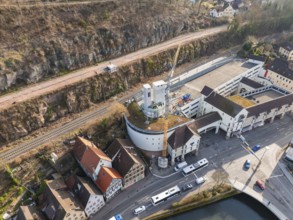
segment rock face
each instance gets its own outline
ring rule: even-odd
[[[138,83],[151,77],[159,75],[170,69],[173,57],[176,49],[162,52],[153,56],[139,60],[135,63],[120,67],[118,73],[97,75],[91,78],[55,92],[24,103],[19,103],[10,108],[0,112],[0,146],[19,138],[25,136],[33,131],[38,129],[71,113],[77,113],[89,108],[92,103],[97,103],[113,96],[134,86]],[[178,59],[178,65],[194,60],[201,56],[211,54],[217,50],[224,47],[228,47],[237,42],[231,39],[227,42],[229,35],[228,33],[223,33],[216,36],[202,39],[182,45]]]
[[[4,90],[10,87],[20,84],[27,84],[41,80],[41,79],[83,67],[130,52],[164,41],[180,34],[223,23],[223,21],[213,20],[208,17],[194,15],[196,10],[189,5],[181,5],[167,1],[151,0],[147,1],[135,0],[127,1],[112,1],[101,3],[86,4],[65,6],[52,6],[48,5],[29,7],[0,7],[0,90]]]

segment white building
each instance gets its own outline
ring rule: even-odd
[[[293,44],[289,42],[288,42],[281,44],[279,50],[280,55],[286,57],[288,61],[289,60],[293,60]]]
[[[71,175],[66,181],[66,183],[68,187],[80,201],[84,208],[85,214],[86,212],[87,217],[89,217],[93,215],[101,209],[105,204],[104,198],[101,192],[98,191],[98,190],[93,184],[90,179],[85,178],[73,175]]]
[[[152,87],[148,84],[144,84],[143,87],[142,91],[143,95],[143,102],[142,107],[144,114],[148,117],[153,118],[157,118],[163,116],[165,112],[165,104],[166,88],[166,84],[167,83],[162,80],[154,82],[153,81]]]
[[[173,166],[175,162],[175,158],[180,157],[183,162],[185,155],[191,152],[195,152],[198,149],[200,141],[200,135],[197,134],[194,130],[190,129],[187,125],[184,125],[177,128],[168,139],[168,152],[170,156],[171,154],[171,163]]]
[[[213,17],[217,18],[220,17],[234,17],[235,14],[238,13],[238,10],[236,10],[230,5],[232,4],[226,4],[226,5],[222,7],[220,6],[216,7],[211,10],[210,11],[210,16]]]

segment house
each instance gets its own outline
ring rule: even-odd
[[[217,18],[220,17],[232,17],[239,11],[235,9],[234,9],[231,4],[226,4],[223,6],[218,6],[214,8],[210,11],[210,16],[213,17]]]
[[[113,160],[112,164],[113,168],[117,170],[119,174],[123,177],[123,188],[126,188],[137,182],[145,177],[145,166],[143,162],[139,156],[137,154],[135,150],[134,144],[128,139],[115,139],[111,145],[108,148],[106,152],[108,156]]]
[[[45,218],[42,213],[38,210],[36,206],[20,206],[17,215],[17,220],[45,220]]]
[[[293,60],[293,43],[288,42],[284,42],[286,43],[281,44],[279,50],[280,55],[286,57],[288,61],[289,60]]]
[[[199,147],[200,137],[194,130],[190,129],[187,125],[183,125],[175,129],[175,130],[168,139],[167,141],[168,145],[168,152],[170,156],[171,154],[171,163],[173,166],[175,162],[175,158],[181,157],[181,160],[184,160],[185,155],[191,152],[195,152],[198,148]]]
[[[98,187],[102,192],[106,201],[110,200],[116,194],[122,189],[122,180],[123,178],[121,176],[115,169],[103,166],[102,167],[95,181],[95,182]]]
[[[249,91],[263,87],[264,85],[261,84],[257,82],[246,77],[243,77],[240,81],[238,88],[237,93],[240,93],[244,92]]]
[[[112,162],[110,158],[101,150],[96,147],[93,143],[81,137],[77,137],[76,140],[76,146],[74,150],[73,151],[74,155],[78,162],[86,173],[89,176],[94,180],[95,180],[102,166],[108,167],[111,168],[112,166]]]
[[[79,200],[83,206],[86,214],[89,217],[93,215],[102,208],[105,204],[104,198],[102,194],[94,185],[90,179],[81,177],[74,175],[70,175],[66,181],[66,183],[68,187],[74,194]]]
[[[46,187],[43,196],[44,200],[42,204],[42,210],[48,219],[53,220],[57,220],[64,219],[68,220],[77,219],[79,220],[86,219],[86,216],[81,205],[72,194],[68,189],[66,185],[62,179],[58,179],[56,180],[52,180],[46,181]]]
[[[265,76],[267,78],[273,82],[273,84],[284,88],[285,89],[290,91],[293,92],[293,70],[289,68],[289,65],[287,61],[277,58],[273,61],[272,61],[268,67],[268,70]]]

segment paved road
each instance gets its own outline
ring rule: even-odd
[[[198,176],[206,175],[210,181],[200,187],[209,187],[214,183],[212,175],[213,171],[222,171],[226,173],[230,179],[234,179],[250,187],[257,193],[262,194],[263,198],[269,201],[273,204],[287,216],[293,216],[293,210],[289,207],[293,207],[293,193],[292,186],[277,165],[282,147],[289,142],[293,135],[293,124],[290,118],[286,117],[282,120],[277,120],[272,124],[267,124],[250,132],[244,133],[243,135],[251,146],[255,144],[261,144],[262,149],[256,153],[258,157],[263,159],[261,165],[257,166],[259,162],[257,158],[250,154],[241,147],[241,141],[236,138],[225,140],[225,135],[221,132],[216,135],[212,132],[202,135],[200,150],[198,156],[188,156],[186,159],[189,164],[204,157],[208,158],[210,162],[209,166],[197,172]],[[139,219],[164,208],[168,207],[170,204],[186,194],[174,198],[170,201],[154,207],[150,203],[150,197],[177,184],[180,186],[190,182],[194,185],[194,181],[195,177],[192,175],[185,177],[179,173],[167,178],[161,179],[151,176],[119,194],[91,219],[107,219],[115,214],[120,213],[127,219],[134,219],[133,209],[141,205],[148,206],[146,212],[140,214]],[[260,179],[266,182],[267,189],[262,192],[254,185],[256,179]],[[252,164],[251,169],[247,170],[243,169],[243,165],[246,159],[250,159]],[[263,147],[265,146],[270,146],[270,150]],[[198,185],[193,189],[198,190]]]
[[[77,70],[71,73],[48,81],[43,82],[23,88],[16,92],[5,95],[0,97],[0,110],[6,108],[10,106],[15,102],[22,102],[32,98],[38,97],[42,95],[47,94],[56,90],[75,83],[98,74],[103,73],[103,69],[111,62],[116,65],[121,66],[134,61],[151,55],[156,54],[161,51],[164,51],[170,48],[176,47],[179,44],[184,44],[193,40],[212,35],[225,31],[227,28],[226,24],[223,26],[215,27],[184,35],[179,36],[163,43],[143,49],[137,51],[115,59],[105,62],[101,63],[97,66],[93,66]]]

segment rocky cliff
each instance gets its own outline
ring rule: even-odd
[[[6,143],[27,135],[33,131],[40,128],[69,114],[80,112],[88,108],[93,103],[97,103],[128,89],[140,82],[150,77],[159,75],[170,68],[175,51],[173,49],[138,61],[128,65],[122,66],[116,74],[102,74],[70,86],[55,92],[24,103],[19,103],[10,108],[0,112],[0,146]],[[220,48],[231,45],[226,43],[227,33],[215,36],[201,39],[182,46],[178,61],[179,65],[183,63],[191,61],[203,55],[211,54]]]
[[[223,23],[223,21],[215,20],[205,16],[197,16],[193,7],[189,4],[164,0],[160,1],[154,0],[143,1],[139,0],[111,1],[100,3],[69,5],[58,5],[20,6],[0,6],[0,90],[5,90],[10,87],[38,81],[56,75],[63,74],[75,69],[95,64],[101,61],[122,55],[126,53],[164,41],[180,34]]]

